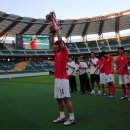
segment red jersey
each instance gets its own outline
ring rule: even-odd
[[[125,75],[125,74],[128,75],[129,74],[128,67],[127,67],[127,63],[128,63],[127,56],[124,54],[117,57],[117,59],[116,59],[117,61],[116,62],[117,63],[117,70],[119,70],[123,65],[124,67],[118,73],[119,75]],[[125,64],[126,64],[126,65]],[[124,65],[125,65],[125,66]]]
[[[103,65],[104,66],[100,69],[100,73],[105,73],[104,62],[106,61],[103,59],[99,59],[101,60],[97,61],[97,65],[99,68]]]
[[[56,51],[54,51],[55,57],[55,78],[66,79],[68,79],[68,75],[67,72],[66,67],[68,60],[68,51],[66,46],[64,46],[62,50],[60,52]]]
[[[37,49],[37,47],[34,41],[31,41],[30,44],[30,48],[33,49]]]
[[[112,56],[108,56],[105,60],[104,64],[104,68],[105,74],[113,74],[114,73],[113,70],[112,65],[114,60]]]

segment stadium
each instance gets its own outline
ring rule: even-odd
[[[56,106],[53,98],[54,70],[54,55],[50,47],[49,42],[49,28],[51,23],[46,19],[41,18],[37,19],[29,17],[23,17],[19,15],[6,13],[7,12],[0,11],[0,81],[1,85],[0,90],[0,116],[0,130],[50,130],[54,129],[58,130],[63,130],[68,128],[71,130],[118,130],[129,130],[130,115],[129,111],[130,105],[130,101],[123,101],[118,98],[121,96],[121,89],[118,83],[118,77],[116,74],[116,80],[115,82],[117,90],[116,91],[117,98],[113,100],[108,98],[108,95],[104,96],[84,94],[83,96],[79,93],[72,93],[72,101],[74,105],[75,114],[76,118],[76,124],[68,127],[67,128],[61,124],[55,124],[51,121],[57,116]],[[61,28],[61,36],[64,38],[69,52],[69,56],[73,58],[80,56],[84,57],[87,63],[90,53],[91,52],[95,52],[97,57],[103,50],[109,53],[114,57],[118,55],[118,47],[124,47],[126,53],[129,54],[130,52],[130,36],[129,32],[130,26],[130,9],[118,12],[90,18],[70,19],[62,20],[58,19],[58,23]],[[38,36],[39,40],[37,49],[34,50],[30,48],[29,43],[30,39],[35,35]],[[78,73],[76,77],[77,78],[78,90],[80,85],[78,77]],[[16,39],[10,40],[6,40],[7,37],[13,37]],[[73,40],[72,37],[80,37],[79,39]],[[114,37],[110,35],[114,33]],[[91,35],[95,35],[92,38]]]

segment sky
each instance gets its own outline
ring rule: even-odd
[[[55,11],[57,18],[61,20],[72,19],[89,18],[97,16],[106,15],[112,13],[117,13],[125,10],[130,9],[130,0],[0,0],[0,11],[10,14],[13,14],[18,15],[22,17],[40,18],[44,18],[45,20],[46,15],[52,11]]]
[[[107,14],[119,12],[125,10],[130,9],[130,0],[0,0],[0,10],[9,14],[14,14],[19,15],[23,17],[43,18],[45,18],[46,14],[47,14],[52,11],[55,11],[56,15],[58,19],[73,19],[86,18],[90,18],[96,16],[103,15],[107,15]]]

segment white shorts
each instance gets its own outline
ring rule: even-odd
[[[59,99],[67,97],[71,97],[69,87],[69,80],[65,79],[55,79],[54,90],[54,98],[58,98]]]
[[[100,73],[100,84],[106,84],[105,73]]]
[[[107,83],[112,82],[114,83],[114,74],[107,74],[109,75],[105,75],[106,79],[106,81]]]
[[[130,75],[119,75],[119,83],[120,85],[130,83]]]

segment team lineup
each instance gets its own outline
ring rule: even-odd
[[[127,56],[124,52],[124,48],[123,47],[119,47],[118,50],[119,55],[114,61],[114,58],[109,54],[104,51],[100,53],[100,57],[99,59],[95,57],[95,53],[93,52],[90,53],[90,58],[88,64],[82,60],[84,58],[80,57],[79,60],[80,61],[77,67],[77,60],[76,60],[75,64],[73,61],[69,62],[68,61],[67,67],[68,65],[68,72],[69,76],[71,76],[71,71],[72,73],[75,69],[75,73],[78,69],[79,72],[80,86],[80,92],[82,93],[86,93],[95,94],[94,83],[96,83],[98,88],[98,95],[106,95],[105,86],[106,84],[108,87],[108,94],[110,98],[115,99],[116,97],[116,86],[114,85],[115,81],[115,80],[114,76],[118,74],[119,78],[119,85],[123,86],[122,87],[122,95],[121,99],[126,99],[130,100],[129,98],[130,94],[130,79],[128,67],[129,62],[130,62]],[[82,80],[81,75],[85,74],[84,75],[84,77],[88,75],[86,71],[88,68],[89,66],[90,68],[90,81],[88,80]],[[71,91],[73,92],[74,86],[70,84]],[[84,81],[87,84],[82,85]],[[128,94],[127,91],[126,86],[127,88],[128,86]],[[84,68],[86,70],[83,72]],[[70,78],[70,82],[72,82],[71,80]],[[74,63],[75,65],[75,67],[74,68]],[[75,74],[74,72],[74,74],[73,77]],[[91,88],[90,86],[91,83]],[[84,67],[83,65],[84,63]],[[82,87],[83,86],[85,87]]]

